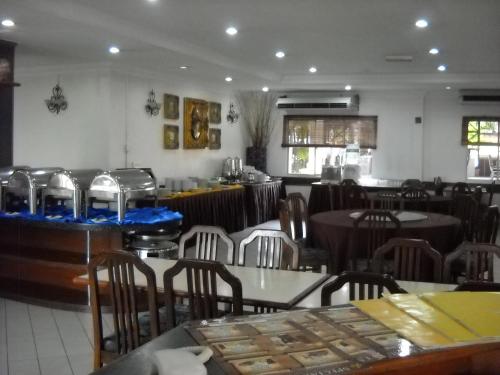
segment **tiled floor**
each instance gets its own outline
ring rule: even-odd
[[[46,308],[13,301],[5,299],[0,299],[0,375],[85,375],[92,371],[92,322],[90,313],[79,313]],[[105,321],[105,329],[109,332],[109,316]]]

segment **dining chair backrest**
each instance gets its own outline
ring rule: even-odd
[[[497,205],[492,205],[494,206],[489,206],[483,214],[479,222],[475,229],[475,242],[484,243],[488,243],[495,244],[498,230],[499,220],[499,210]]]
[[[406,293],[406,291],[399,286],[391,276],[368,272],[343,271],[335,280],[326,284],[321,291],[321,306],[331,306],[331,295],[345,286],[347,283],[349,287],[349,301],[355,300],[376,299],[383,297],[382,296],[386,288],[391,294],[398,293]]]
[[[340,183],[339,185],[343,187],[346,187],[358,185],[358,183],[353,179],[343,179]]]
[[[467,241],[472,241],[473,239],[477,219],[478,207],[478,203],[472,195],[466,194],[455,194],[452,200],[451,210],[451,214],[459,219],[460,219],[464,236]]]
[[[456,182],[452,187],[452,191],[451,193],[453,199],[457,194],[472,194],[472,191],[470,187],[467,183],[461,182]]]
[[[361,238],[367,239],[362,248],[366,251],[366,256],[368,260],[368,269],[370,266],[370,262],[374,252],[377,248],[386,243],[389,238],[389,228],[394,234],[390,237],[398,236],[401,226],[400,220],[389,211],[385,210],[367,210],[355,219],[354,218],[350,254],[351,266],[352,270],[357,270],[357,259],[359,255],[360,245]]]
[[[407,179],[403,181],[401,185],[401,192],[403,192],[408,189],[423,189],[424,187],[423,183],[418,179]]]
[[[297,193],[289,193],[284,201],[284,203],[288,212],[288,225],[284,228],[281,229],[288,234],[291,239],[295,241],[302,240],[306,241],[309,236],[309,221],[307,205],[306,201],[302,194],[297,192]]]
[[[182,235],[179,242],[179,259],[186,258],[186,247],[190,240],[195,236],[194,253],[194,259],[211,260],[217,260],[218,250],[221,245],[226,248],[227,254],[225,264],[233,265],[234,263],[235,244],[223,228],[215,226],[207,226],[197,225],[192,227],[189,231]]]
[[[293,270],[298,270],[299,266],[299,250],[298,246],[285,232],[281,231],[260,229],[256,229],[247,237],[241,240],[239,248],[239,260],[238,264],[245,267],[246,259],[246,251],[248,246],[253,243],[257,245],[256,252],[256,267],[261,268]]]
[[[136,287],[134,270],[143,274],[147,282],[147,301],[150,318],[150,326],[151,338],[158,336],[160,332],[158,315],[156,279],[154,271],[138,257],[132,253],[121,251],[110,251],[101,253],[90,260],[88,267],[92,316],[93,320],[94,348],[94,368],[96,369],[120,356],[129,352],[143,344],[140,339],[140,330],[138,313],[140,309],[139,302],[139,293]],[[113,324],[113,351],[106,349],[103,331],[101,296],[107,296],[111,305],[111,309]],[[99,283],[97,271],[107,267],[109,280],[106,287]]]
[[[391,211],[395,209],[396,203],[398,200],[398,195],[396,192],[390,191],[382,191],[377,193],[377,199],[379,203],[379,208],[383,210],[389,210]]]
[[[216,261],[193,259],[179,259],[174,266],[164,272],[163,277],[166,312],[166,321],[167,329],[173,328],[176,324],[176,312],[175,305],[176,297],[180,296],[188,299],[189,315],[190,320],[212,319],[217,318],[228,312],[220,313],[218,307],[219,297],[217,293],[217,276],[228,284],[232,290],[232,297],[222,302],[231,302],[233,315],[243,315],[242,285],[240,280],[228,271],[226,267],[221,263]],[[187,288],[187,295],[176,295],[174,288],[174,280],[181,272],[185,272]]]
[[[465,279],[468,281],[494,281],[493,262],[495,256],[500,258],[500,247],[496,245],[487,243],[475,243],[465,242],[460,245],[452,252],[446,255],[444,261],[443,276],[444,282],[453,282],[452,275],[452,264],[465,260]]]
[[[401,209],[403,210],[405,209],[420,210],[423,204],[425,210],[429,212],[430,204],[430,195],[425,189],[421,188],[409,188],[402,192],[401,197]]]
[[[453,291],[460,291],[481,292],[500,292],[500,283],[489,282],[485,281],[467,281],[458,285]]]
[[[420,239],[392,238],[385,244],[374,251],[372,266],[374,272],[379,273],[386,273],[387,266],[392,265],[392,275],[396,280],[415,281],[424,281],[441,282],[442,278],[441,274],[442,270],[443,260],[441,254],[430,245],[426,240]],[[425,280],[425,273],[426,269],[422,269],[422,259],[429,259],[432,263],[432,280]]]
[[[341,188],[342,206],[343,209],[365,209],[370,208],[370,203],[367,192],[362,186],[356,185],[346,186]]]

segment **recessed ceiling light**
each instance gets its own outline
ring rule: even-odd
[[[280,59],[285,57],[285,55],[286,55],[284,51],[277,51],[275,54],[276,57]]]
[[[120,50],[117,46],[110,46],[109,49],[109,53],[113,54],[117,54],[121,51]]]
[[[238,32],[238,30],[234,27],[231,26],[226,29],[226,33],[231,36],[233,36],[237,34]]]
[[[440,53],[438,52],[440,52],[438,48],[432,48],[429,50],[429,54],[436,55]]]
[[[443,64],[441,65],[439,65],[437,69],[438,71],[443,72],[447,70],[447,66]]]
[[[264,92],[268,92],[269,91],[269,87],[265,86],[262,88],[263,93]]]
[[[5,19],[3,20],[2,20],[1,24],[3,25],[1,26],[8,27],[13,27],[15,26],[15,22],[13,20],[9,19]]]
[[[428,27],[428,21],[424,19],[421,19],[417,20],[415,24],[416,26],[416,27],[420,28],[424,28]]]
[[[310,74],[311,73],[315,73],[317,72],[317,68],[315,66],[311,66],[309,69]]]
[[[189,66],[182,65],[184,66],[179,66],[179,69],[185,70],[189,68]]]
[[[346,91],[350,91],[352,88],[352,86],[350,85],[346,85],[345,88]]]
[[[445,89],[447,90],[451,90],[451,87],[450,86],[446,86]]]
[[[225,81],[227,82],[231,82],[233,80],[232,77],[228,76],[229,77],[225,77]]]

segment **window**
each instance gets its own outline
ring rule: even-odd
[[[320,175],[322,167],[328,156],[333,165],[337,156],[341,159],[344,157],[346,144],[360,144],[360,162],[362,174],[371,174],[371,150],[376,148],[377,116],[284,116],[283,140],[282,147],[288,147],[288,164],[287,169],[289,174],[312,175]]]
[[[462,144],[467,146],[468,151],[467,170],[467,177],[491,177],[490,163],[495,166],[500,155],[500,138],[499,127],[500,117],[463,117],[462,128]]]

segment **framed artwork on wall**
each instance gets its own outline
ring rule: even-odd
[[[167,119],[179,119],[179,97],[175,95],[168,94],[164,94],[164,118]]]
[[[174,125],[164,125],[163,139],[164,149],[168,149],[170,150],[175,149],[179,149],[179,127]]]
[[[220,124],[221,122],[221,104],[216,102],[209,102],[209,122],[215,124]]]
[[[221,148],[221,129],[210,128],[209,131],[209,149],[214,150],[222,149]]]
[[[208,102],[198,99],[188,98],[184,98],[184,132],[183,136],[185,149],[202,149],[208,147]]]

